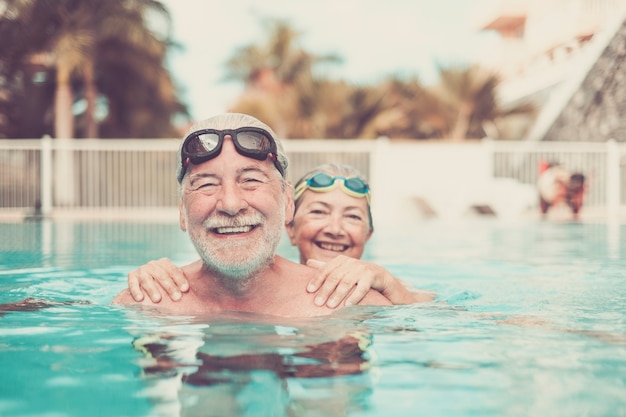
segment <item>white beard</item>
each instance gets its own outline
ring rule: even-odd
[[[276,249],[282,237],[282,228],[285,222],[285,213],[282,209],[277,224],[268,224],[267,219],[258,212],[231,218],[209,218],[203,223],[204,228],[200,232],[193,234],[188,230],[189,237],[204,263],[205,268],[219,277],[228,287],[240,288],[272,264]],[[217,244],[205,238],[205,231],[217,227],[249,225],[256,224],[264,230],[260,240],[254,241],[237,239],[221,241]]]

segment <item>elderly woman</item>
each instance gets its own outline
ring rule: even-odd
[[[380,292],[394,304],[404,304],[433,300],[434,294],[420,291],[411,291],[399,280],[383,267],[360,259],[367,243],[374,230],[370,207],[371,191],[366,181],[356,169],[348,165],[325,164],[315,168],[303,176],[294,187],[295,214],[292,222],[287,225],[287,231],[292,245],[297,246],[300,253],[300,262],[319,269],[319,274],[308,284],[307,291],[317,293],[314,303],[335,308],[343,301],[346,305],[357,304],[371,288]],[[160,301],[160,294],[156,287],[155,279],[174,300],[181,297],[180,291],[188,291],[188,286],[182,272],[167,259],[163,259],[143,265],[128,275],[129,289],[135,300],[140,301],[144,298],[143,290],[155,302]]]

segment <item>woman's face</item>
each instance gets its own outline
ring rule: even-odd
[[[300,262],[304,263],[309,259],[316,259],[322,261],[328,261],[341,254],[347,256],[359,259],[362,255],[366,243],[372,233],[369,221],[367,199],[348,196],[339,187],[329,192],[315,192],[307,189],[303,194],[292,223],[287,226],[287,232],[293,245],[298,247],[300,252]]]

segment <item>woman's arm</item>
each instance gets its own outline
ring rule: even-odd
[[[325,304],[333,309],[343,302],[347,305],[355,305],[360,302],[370,289],[376,290],[394,304],[408,304],[418,302],[432,301],[435,297],[433,293],[420,291],[409,290],[405,284],[384,268],[373,263],[341,255],[326,263],[311,259],[307,261],[307,265],[317,268],[320,273],[308,283],[307,290],[311,292],[318,292],[314,302],[320,306]]]
[[[309,260],[306,264],[320,270],[315,278],[310,281],[306,290],[312,293],[317,292],[315,303],[320,306],[325,304],[331,308],[335,308],[343,302],[347,305],[357,305],[366,295],[371,288],[378,291],[393,304],[407,304],[434,300],[434,294],[429,292],[411,290],[401,281],[384,268],[373,263],[340,255],[336,258],[326,263],[315,260]],[[182,298],[182,292],[189,292],[189,285],[181,269],[177,267],[168,258],[162,258],[158,260],[151,261],[128,274],[128,285],[130,293],[135,301],[142,302],[146,293],[154,303],[159,303],[161,299],[161,293],[158,288],[161,287],[172,300],[176,301]]]

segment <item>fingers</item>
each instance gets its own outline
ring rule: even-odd
[[[323,283],[325,279],[325,274],[316,274],[309,282],[307,285],[307,292],[311,293],[316,292]],[[309,259],[306,261],[306,265],[320,270],[323,268],[326,263],[325,262],[313,259]]]
[[[335,308],[339,303],[352,288],[353,283],[344,281],[345,277],[336,271],[329,274],[323,270],[318,275],[318,279],[322,280],[322,283],[318,290],[314,300],[314,303],[319,306],[323,306],[325,304],[331,308]]]
[[[323,265],[316,277],[311,280],[310,287],[316,286],[318,288],[314,303],[319,306],[325,305],[331,308],[335,308],[341,304],[345,300],[347,296],[350,296],[350,302],[355,304],[358,303],[369,290],[371,286],[372,278],[371,274],[364,274],[359,261],[345,256],[339,256]]]
[[[160,287],[174,301],[179,300],[182,296],[181,291],[188,291],[189,287],[188,283],[182,271],[178,268],[165,257],[157,261],[151,261],[128,274],[128,280],[129,290],[134,300],[142,302],[146,293],[153,303],[159,303],[162,298]]]
[[[130,290],[133,295],[133,289],[135,288],[135,293],[139,292],[148,296],[152,302],[159,303],[162,298],[161,293],[158,289],[158,285],[154,280],[153,276],[159,274],[161,269],[156,265],[154,265],[155,261],[152,261],[147,264],[139,268],[128,276]],[[136,280],[135,287],[131,284],[132,278]],[[135,295],[132,297],[136,299]]]
[[[358,283],[357,279],[352,275],[344,275],[338,283],[333,291],[328,298],[326,305],[331,308],[336,308],[348,295],[352,293]],[[369,286],[366,287],[369,289]]]
[[[350,293],[345,302],[345,306],[358,305],[361,300],[366,296],[369,291],[371,287],[363,282],[359,281],[356,285],[353,292]]]
[[[307,287],[307,291],[312,292],[317,292],[314,302],[318,307],[327,304],[330,296],[336,289],[342,278],[343,274],[337,270],[337,263],[334,258],[330,263],[325,263],[320,261],[309,259],[307,265],[319,268],[319,271],[309,283]],[[328,306],[332,308],[336,307],[336,299]]]
[[[182,292],[188,292],[190,287],[188,282],[181,268],[179,268],[168,259],[167,258],[163,258],[158,261],[160,265],[166,271],[167,275],[160,275],[155,277],[167,291],[171,296],[175,290]],[[167,290],[169,287],[172,291]],[[173,288],[175,284],[176,288]]]
[[[144,294],[140,286],[139,281],[138,275],[140,274],[139,269],[132,271],[128,274],[127,278],[129,291],[132,297],[135,301],[140,302],[144,300]]]

